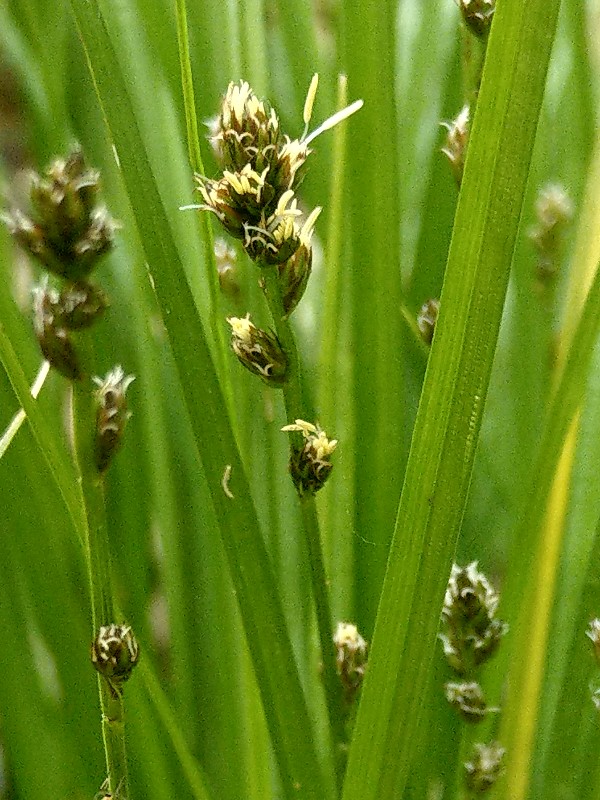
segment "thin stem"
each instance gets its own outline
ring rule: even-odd
[[[462,24],[462,60],[463,82],[463,93],[464,103],[469,105],[471,110],[471,120],[473,117],[480,85],[487,44],[487,36],[478,37],[470,30],[466,24]]]
[[[72,407],[75,454],[86,521],[86,535],[85,548],[91,599],[93,635],[97,634],[100,627],[115,622],[103,480],[96,466],[94,450],[96,419],[96,409],[93,390],[88,377],[73,384]],[[122,695],[111,688],[102,676],[98,674],[98,681],[102,718],[102,728],[109,788],[109,792],[116,794],[118,788],[120,800],[130,800],[124,729],[124,711]],[[92,358],[87,358],[83,363],[90,364]]]
[[[347,744],[342,689],[336,666],[336,654],[332,634],[332,622],[329,593],[329,584],[325,571],[318,518],[314,496],[306,493],[300,500],[303,525],[310,563],[313,589],[323,665],[323,679],[327,701],[329,718],[335,749],[334,755],[337,774],[341,784],[343,767],[345,760],[343,744]]]
[[[88,378],[73,384],[73,403],[72,410],[76,459],[87,524],[87,539],[86,546],[91,594],[92,616],[95,632],[101,626],[114,622],[114,614],[110,570],[110,559],[106,523],[103,480],[96,466],[94,451],[94,436],[96,421],[96,409],[92,387]]]
[[[102,712],[102,728],[106,759],[107,771],[109,782],[109,791],[120,800],[130,800],[127,758],[124,729],[125,718],[123,697],[120,692],[112,692],[107,683],[99,674],[98,678]]]
[[[467,727],[471,723],[460,722],[459,744],[457,750],[457,754],[456,767],[454,775],[454,794],[452,796],[457,800],[473,800],[473,796],[470,790],[466,787],[465,778],[465,770],[464,766],[468,759],[473,738],[473,732]]]
[[[276,333],[288,360],[288,379],[284,386],[285,403],[289,421],[300,418],[303,411],[299,358],[294,335],[283,306],[277,267],[265,264],[259,264],[264,283],[265,293],[274,324]],[[303,437],[299,433],[298,442]]]
[[[323,677],[330,728],[334,742],[336,771],[340,785],[342,778],[342,744],[345,738],[343,706],[341,685],[337,673],[328,580],[326,573],[314,495],[304,494],[300,499],[304,532],[311,570],[312,585],[323,666]],[[294,333],[284,310],[276,266],[261,265],[261,271],[264,281],[265,292],[277,335],[288,360],[288,379],[283,388],[287,422],[306,418],[302,396],[300,365]],[[299,432],[290,437],[291,452],[302,446],[302,436]]]
[[[186,120],[188,152],[190,164],[195,172],[203,173],[204,169],[200,150],[197,118],[196,114],[192,72],[189,51],[189,42],[186,6],[185,0],[176,0],[175,4],[182,88]]]
[[[216,348],[219,375],[227,401],[231,419],[235,419],[235,408],[227,364],[227,348],[220,310],[220,300],[218,274],[215,261],[214,240],[211,226],[206,213],[199,215],[202,240],[205,248],[205,258],[206,278],[210,296],[210,324]],[[205,174],[199,143],[199,135],[189,45],[186,4],[185,0],[176,0],[175,4],[182,91],[185,112],[189,163],[195,174]]]
[[[177,753],[182,771],[187,779],[188,785],[193,795],[196,800],[208,800],[207,780],[203,773],[202,768],[190,750],[185,737],[182,733],[181,726],[158,679],[147,661],[141,661],[139,668],[147,693],[153,708],[165,729],[174,751]]]

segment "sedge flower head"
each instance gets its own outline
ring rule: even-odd
[[[299,243],[292,256],[286,261],[279,264],[279,279],[284,309],[287,317],[291,314],[298,304],[304,294],[312,269],[313,251],[311,243],[316,221],[322,209],[317,206],[307,218],[300,229],[295,229],[294,234]]]
[[[78,281],[87,278],[98,262],[112,247],[117,224],[99,202],[99,172],[88,167],[81,151],[76,149],[68,157],[55,160],[43,174],[32,173],[30,177],[29,195],[31,204],[29,215],[18,209],[2,214],[2,218],[17,241],[49,271],[70,281]]]
[[[251,322],[249,313],[244,318],[228,317],[227,321],[231,327],[232,331],[231,345],[234,352],[241,364],[252,373],[257,375],[267,384],[276,387],[280,386],[287,380],[287,358],[275,334],[258,328]]]
[[[440,124],[447,129],[446,142],[441,152],[448,158],[456,181],[459,187],[461,185],[465,162],[470,130],[470,109],[469,105],[465,105],[454,120],[450,123],[444,122]]]
[[[102,473],[107,469],[117,451],[121,447],[127,423],[131,416],[127,406],[126,392],[130,384],[135,380],[134,376],[127,376],[121,366],[117,366],[107,373],[104,379],[97,377],[92,378],[97,386],[95,396],[97,411],[95,453],[97,470]]]
[[[100,627],[92,643],[91,652],[91,660],[94,667],[105,678],[116,695],[121,693],[123,683],[129,679],[134,668],[139,661],[139,646],[131,626],[123,624],[111,624]]]
[[[256,96],[247,82],[230,83],[219,114],[210,124],[210,140],[224,168],[221,179],[212,179],[196,174],[197,187],[203,202],[198,205],[183,207],[212,211],[231,235],[245,241],[245,246],[252,258],[263,259],[265,250],[270,263],[282,263],[294,254],[297,235],[292,219],[296,213],[289,200],[302,178],[304,165],[311,151],[310,144],[318,136],[352,114],[362,106],[362,101],[358,101],[333,115],[312,132],[308,132],[318,80],[314,75],[307,95],[303,116],[305,127],[301,137],[294,139],[281,133],[279,119],[269,104]],[[307,254],[302,255],[302,272],[307,273]]]
[[[210,141],[225,169],[232,171],[240,171],[248,164],[257,172],[261,173],[265,168],[270,168],[280,142],[280,127],[277,115],[267,102],[258,98],[246,81],[231,82],[222,103],[220,114],[212,125]]]
[[[336,649],[336,665],[344,690],[347,703],[352,701],[362,683],[366,669],[368,648],[367,642],[360,634],[356,626],[351,623],[339,622],[333,638]]]
[[[309,493],[313,494],[323,487],[330,474],[333,467],[329,459],[338,444],[337,440],[328,438],[326,433],[317,425],[297,418],[294,424],[284,426],[281,431],[290,432],[301,432],[304,440],[303,445],[294,449],[290,459],[290,470],[293,481],[299,494]]]
[[[465,23],[470,30],[476,35],[480,37],[487,36],[495,12],[496,0],[458,0],[458,4]]]
[[[487,745],[478,742],[474,745],[470,761],[464,763],[466,785],[471,791],[477,794],[482,794],[489,791],[503,774],[505,765],[505,749],[497,742],[493,742]]]
[[[508,629],[507,625],[496,618],[499,596],[483,573],[478,570],[477,562],[473,562],[463,568],[453,564],[442,611],[443,631],[440,636],[444,649],[444,653],[451,667],[460,675],[468,675],[493,655]]]

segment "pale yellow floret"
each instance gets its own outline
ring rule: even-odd
[[[329,440],[324,431],[319,431],[317,436],[314,437],[309,440],[311,448],[314,452],[317,460],[322,461],[329,457],[337,447],[337,440]]]
[[[292,190],[287,190],[281,197],[275,210],[267,222],[267,229],[271,232],[272,238],[275,243],[281,243],[293,238],[298,238],[299,234],[298,226],[295,223],[294,218],[301,215],[302,212],[297,207],[297,201]],[[287,205],[291,199],[291,205]]]
[[[286,216],[287,217],[280,218],[271,234],[273,242],[278,245],[295,237],[297,233],[297,228],[292,217]]]
[[[305,437],[305,438],[309,438],[310,434],[316,435],[318,431],[315,425],[309,422],[300,419],[296,419],[294,424],[290,424],[283,427],[281,430],[285,432],[294,431],[301,431]]]
[[[327,119],[302,142],[307,145],[325,131],[330,129],[349,117],[363,106],[363,100],[358,100],[345,108],[337,112]]]
[[[325,432],[318,427],[311,423],[300,419],[296,419],[294,424],[284,426],[281,430],[286,432],[293,431],[300,431],[307,441],[307,445],[313,450],[316,459],[320,461],[325,460],[336,448],[338,443],[337,440],[329,440]]]
[[[314,231],[314,227],[319,216],[322,210],[322,207],[316,207],[307,218],[300,231],[299,236],[301,244],[308,248]]]
[[[268,166],[260,175],[253,169],[250,164],[246,164],[241,172],[234,173],[227,170],[223,171],[223,180],[235,191],[239,194],[249,194],[254,195],[258,198],[265,182],[265,178],[268,171]]]
[[[339,622],[333,638],[335,644],[338,648],[342,647],[351,650],[366,649],[366,642],[359,633],[356,625],[349,623]]]
[[[223,105],[223,120],[225,127],[229,127],[234,120],[239,126],[243,124],[245,118],[253,118],[266,119],[266,112],[264,102],[258,99],[247,82],[244,81],[239,84],[235,83],[230,83]],[[278,127],[278,118],[272,109],[269,118],[270,125],[276,128]]]
[[[245,318],[229,317],[228,316],[227,321],[231,326],[233,335],[240,340],[244,345],[252,345],[252,333],[255,327],[251,322],[248,313]]]
[[[298,170],[305,161],[311,151],[309,149],[303,141],[297,139],[293,140],[287,139],[280,151],[278,157],[280,161],[289,161],[290,183],[291,184]]]
[[[107,373],[104,379],[94,376],[92,378],[93,382],[98,386],[101,393],[118,389],[124,393],[132,382],[135,380],[135,376],[126,376],[122,367],[118,365],[112,370]]]
[[[306,143],[298,139],[292,140],[288,139],[281,149],[279,156],[281,160],[288,158],[291,164],[300,161],[302,164],[306,158],[308,149]]]
[[[312,78],[307,94],[303,112],[303,119],[306,126],[310,123],[316,94],[318,86],[318,74],[314,74]]]
[[[241,122],[245,111],[251,100],[254,97],[253,92],[248,82],[244,81],[241,84],[231,83],[229,85],[224,105],[224,110],[228,111],[230,116]]]
[[[297,208],[297,200],[294,196],[294,193],[292,189],[288,189],[281,195],[272,218],[279,216],[280,217],[295,217],[301,215],[302,212]],[[287,206],[290,200],[292,201],[289,209]]]

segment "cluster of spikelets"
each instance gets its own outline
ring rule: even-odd
[[[259,269],[260,285],[267,291],[266,271],[276,276],[276,304],[285,320],[294,311],[304,294],[312,268],[313,254],[311,240],[321,208],[317,207],[304,219],[298,202],[297,191],[305,172],[307,158],[311,153],[310,143],[322,132],[330,128],[360,108],[362,101],[354,103],[331,117],[312,133],[308,132],[318,80],[316,74],[312,79],[305,103],[303,116],[305,128],[301,137],[294,139],[282,132],[278,115],[268,102],[257,97],[246,81],[230,83],[217,116],[210,124],[210,141],[222,173],[215,179],[196,174],[197,189],[202,199],[201,204],[185,207],[208,211],[215,215],[227,233],[240,242],[244,250]],[[272,387],[281,388],[290,378],[290,358],[274,330],[262,330],[252,323],[249,312],[245,317],[229,317],[232,349],[242,365]],[[292,433],[302,432],[303,444],[293,452],[289,467],[298,493],[313,493],[322,487],[331,470],[329,457],[337,445],[315,424],[298,419],[282,429]]]
[[[317,84],[315,75],[309,90],[304,109],[305,132],[298,140],[282,133],[278,116],[266,101],[259,99],[245,81],[230,84],[222,102],[220,113],[212,123],[210,140],[222,171],[220,178],[212,179],[197,175],[196,179],[202,203],[196,207],[213,212],[227,232],[240,241],[251,259],[260,266],[277,266],[284,311],[289,316],[303,296],[312,268],[312,235],[321,207],[315,208],[302,223],[296,193],[304,175],[306,161],[311,152],[310,144],[319,134],[356,110],[357,103],[336,115],[311,134],[307,135]]]
[[[81,332],[92,327],[108,308],[108,301],[102,289],[89,278],[102,258],[112,249],[117,226],[99,200],[99,173],[87,166],[81,150],[75,149],[68,157],[54,161],[42,176],[32,172],[29,181],[29,212],[14,207],[1,215],[10,232],[25,251],[41,264],[46,273],[40,285],[33,290],[34,331],[43,356],[52,367],[70,381],[93,393],[96,404],[96,426],[92,433],[95,469],[104,474],[121,443],[129,416],[125,393],[133,379],[118,365],[103,378],[90,378],[90,366],[80,354],[77,339]],[[139,660],[139,647],[130,625],[112,623],[100,626],[91,645],[91,663],[104,678],[113,697],[120,697],[123,685]],[[117,797],[106,790],[104,798]],[[109,779],[102,785],[108,787]]]
[[[476,561],[464,567],[453,565],[442,609],[442,631],[440,635],[446,660],[459,679],[445,684],[446,698],[467,723],[476,723],[499,709],[488,707],[480,684],[477,679],[480,668],[493,656],[508,629],[506,624],[496,617],[499,601],[499,596],[483,573],[478,570]],[[470,790],[481,792],[490,788],[501,774],[504,750],[497,742],[475,745],[471,761],[465,763],[465,777]]]
[[[32,172],[29,182],[30,209],[27,213],[15,207],[1,216],[16,241],[39,262],[47,273],[40,285],[33,289],[33,327],[43,356],[56,370],[71,381],[82,381],[89,376],[90,365],[82,363],[76,343],[78,333],[92,327],[108,308],[108,301],[102,289],[91,280],[91,275],[103,257],[112,249],[117,225],[99,200],[100,183],[98,171],[88,168],[81,150],[76,149],[64,159],[56,159],[42,176]],[[125,391],[133,379],[125,376],[121,368],[117,367],[103,379],[95,378],[98,387],[96,394],[98,412],[96,444],[96,466],[101,473],[105,470],[120,443],[129,414],[125,402]],[[61,283],[59,287],[49,284],[51,280]]]

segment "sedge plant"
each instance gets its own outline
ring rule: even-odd
[[[600,152],[597,138],[600,20],[598,0],[448,0],[310,4],[113,0],[14,0],[0,8],[2,246],[0,306],[0,471],[4,517],[0,564],[0,798],[260,800],[582,799],[598,797],[600,593],[598,589],[598,376]]]

